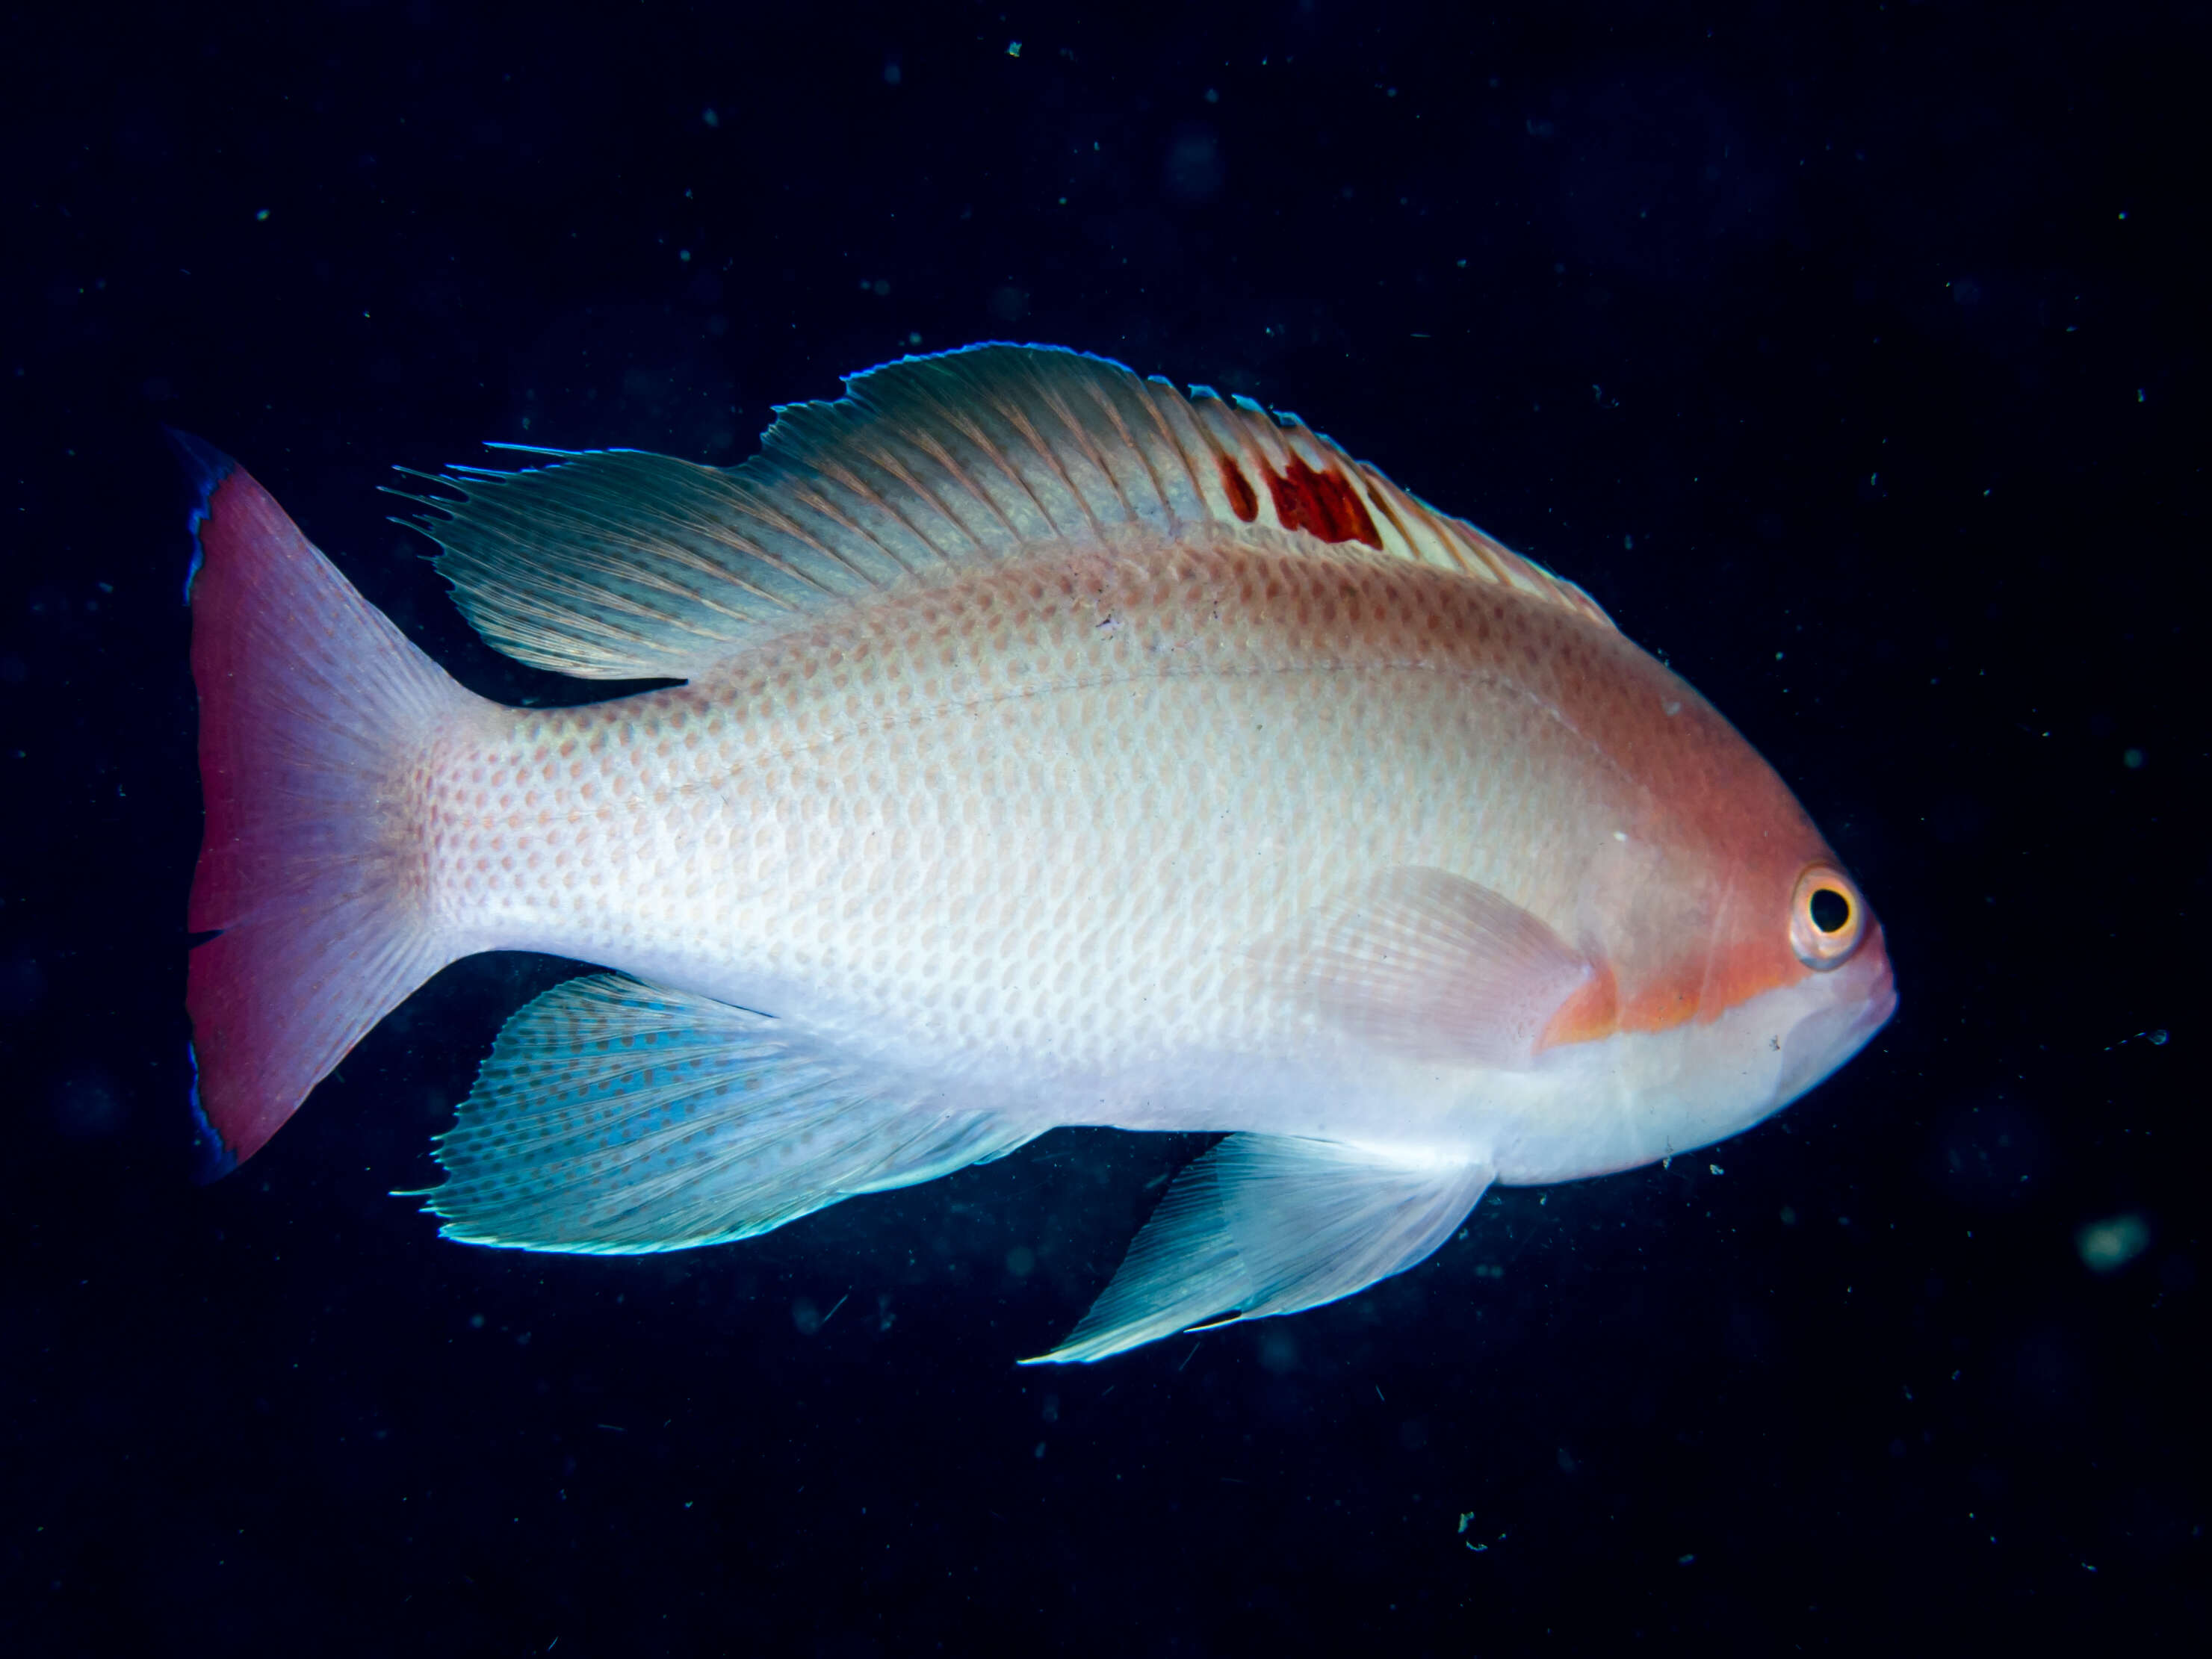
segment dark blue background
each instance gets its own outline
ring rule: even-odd
[[[1905,1647],[2035,1638],[2190,1647],[2206,1625],[2202,1246],[2205,749],[2199,666],[2204,436],[2203,9],[2106,4],[1420,9],[1341,0],[1169,15],[1048,8],[449,7],[429,3],[12,15],[0,209],[7,465],[0,573],[0,1037],[10,1171],[0,1243],[0,1644],[12,1652],[887,1653],[987,1645],[1182,1655],[1350,1643],[1407,1652]],[[654,1260],[572,1260],[465,1249],[387,1192],[435,1178],[425,1153],[503,1017],[568,965],[487,957],[448,969],[362,1044],[267,1152],[211,1188],[185,1180],[184,900],[198,836],[181,487],[157,429],[179,424],[237,454],[372,598],[474,688],[511,698],[579,695],[476,643],[376,492],[390,465],[481,459],[485,438],[742,459],[777,402],[836,394],[840,371],[994,336],[1062,342],[1297,410],[1358,455],[1574,579],[1715,699],[1801,793],[1885,916],[1905,1001],[1895,1024],[1838,1079],[1759,1132],[1663,1170],[1486,1200],[1466,1241],[1355,1301],[1076,1370],[1016,1370],[1078,1316],[1193,1138],[1060,1133],[1000,1165],[829,1212],[755,1244]],[[2148,1223],[2149,1249],[2109,1275],[2084,1265],[2075,1229],[2122,1213]]]

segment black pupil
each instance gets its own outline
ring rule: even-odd
[[[1822,933],[1832,934],[1843,929],[1850,919],[1850,904],[1843,894],[1832,889],[1821,888],[1815,890],[1810,899],[1810,915],[1814,924]]]

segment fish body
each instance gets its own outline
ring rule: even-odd
[[[1789,790],[1714,709],[1571,586],[1430,508],[1299,426],[1048,349],[988,347],[877,370],[840,404],[787,410],[761,459],[732,475],[617,453],[510,475],[461,471],[426,521],[463,607],[491,641],[541,665],[607,678],[662,672],[684,684],[577,708],[508,709],[462,692],[355,595],[242,472],[215,482],[202,538],[217,623],[195,640],[210,817],[192,921],[232,930],[194,954],[193,1009],[210,1137],[246,1154],[366,1027],[439,964],[481,950],[536,949],[617,970],[559,988],[512,1022],[440,1152],[450,1180],[428,1196],[456,1237],[527,1248],[626,1251],[741,1238],[843,1196],[928,1178],[1067,1124],[1229,1134],[1175,1185],[1094,1311],[1051,1358],[1093,1359],[1200,1321],[1314,1306],[1413,1263],[1449,1235],[1489,1182],[1548,1182],[1630,1167],[1737,1133],[1812,1086],[1863,1044],[1895,1006],[1881,928]],[[285,637],[244,689],[232,635]],[[327,642],[365,637],[378,647],[332,669]]]

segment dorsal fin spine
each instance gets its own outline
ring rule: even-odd
[[[1176,411],[1188,415],[1188,404],[1168,382],[1156,376],[1137,384],[1135,390],[1153,428],[1180,465],[1197,508],[1202,513],[1209,509],[1206,483],[1194,463],[1190,445],[1182,437],[1176,427]],[[1176,507],[1174,493],[1165,479],[1160,479],[1162,504],[1172,528],[1179,530],[1185,520]],[[1171,398],[1165,407],[1151,388],[1155,385],[1166,386]]]
[[[1077,419],[1062,396],[1049,386],[1041,387],[1047,407],[1054,412],[1085,456],[1099,472],[1120,505],[1124,520],[1133,522],[1141,521],[1142,516],[1129,499],[1108,458],[1094,441],[1085,424]],[[1085,506],[1095,529],[1103,535],[1103,529],[1085,500]],[[1110,416],[1110,404],[1102,398],[1093,398]]]
[[[1023,533],[1000,505],[940,440],[925,428],[909,434],[911,443],[957,482],[988,517],[994,519],[1008,535],[1019,541]],[[955,513],[926,482],[902,465],[893,465],[880,449],[865,452],[953,523],[982,554],[988,555],[988,546],[963,518]],[[969,438],[1043,514],[1044,510],[1025,482],[1010,465],[999,446],[962,413],[946,410],[940,400],[931,400],[952,428]]]
[[[1063,481],[1094,538],[1103,540],[1105,530],[1090,501],[1089,495],[1068,468],[1066,459],[1051,446],[1027,412],[1008,404],[1000,404],[1000,414],[1023,438],[1043,463]],[[1049,387],[1031,379],[1047,407],[1069,427],[1085,459],[1092,462],[1105,483],[1127,506],[1115,476],[1090,444],[1087,435],[1078,431],[1066,407],[1054,396]]]
[[[1170,486],[1155,467],[1146,446],[1140,442],[1124,417],[1122,410],[1100,388],[1093,386],[1090,389],[1096,403],[1113,425],[1126,450],[1135,456],[1171,526],[1181,524],[1174,507]],[[1133,388],[1139,400],[1169,446],[1182,460],[1187,475],[1190,472],[1188,458],[1166,426],[1146,388],[1146,382],[1139,381]],[[1194,474],[1190,480],[1196,489]]]
[[[943,565],[1016,559],[1045,544],[1111,546],[1135,530],[1173,542],[1193,532],[1279,534],[1285,556],[1346,543],[1514,591],[1606,625],[1602,611],[1580,590],[1396,486],[1297,416],[1198,385],[1188,395],[1103,359],[1046,349],[995,346],[899,362],[848,379],[843,400],[782,407],[758,457],[728,472],[629,450],[549,456],[554,464],[512,472],[457,466],[434,481],[458,489],[459,499],[394,490],[428,512],[410,523],[446,545],[440,563],[464,610],[494,644],[541,666],[599,678],[691,674],[828,599],[846,599]]]
[[[1060,478],[1095,534],[1100,529],[1079,486],[1069,473],[1063,459],[1048,446],[1024,412],[1010,408],[1002,408],[998,411],[1048,471]],[[1059,536],[1066,537],[1079,526],[1061,523],[1032,484],[1016,470],[1000,446],[992,444],[990,453],[1037,508],[1043,520]],[[978,441],[985,441],[978,432]]]
[[[951,556],[923,528],[849,467],[824,465],[819,475],[907,530],[915,539],[944,561]],[[793,496],[875,547],[895,568],[911,574],[918,568],[866,524],[861,514],[847,511],[827,494],[794,484]],[[892,454],[871,453],[866,457],[931,504],[940,518],[961,531],[981,551],[981,544],[965,525]],[[793,520],[788,533],[797,536],[865,582],[867,574],[823,540],[811,536]]]
[[[1410,552],[1419,558],[1419,543],[1401,519],[1393,501],[1393,490],[1376,489],[1370,469],[1357,467],[1355,472],[1372,508],[1394,529]]]
[[[939,422],[965,438],[1030,504],[1056,536],[1066,533],[1035,488],[1015,465],[1002,442],[989,431],[976,412],[978,409],[998,416],[1029,441],[1041,459],[1066,480],[1065,468],[1000,400],[985,392],[967,406],[948,400],[934,386],[918,387],[915,396]],[[925,422],[909,427],[908,440],[957,477],[1018,543],[1025,538],[1025,533]],[[963,386],[972,389],[971,376],[961,374]],[[1070,491],[1080,495],[1068,479]]]
[[[1233,447],[1238,454],[1231,457],[1224,447],[1219,451],[1232,466],[1249,463],[1257,466],[1261,486],[1271,473],[1279,473],[1281,468],[1270,465],[1271,458],[1266,452],[1261,431],[1251,422],[1236,418],[1230,405],[1217,398],[1204,410],[1208,426],[1216,428],[1218,439]],[[1258,500],[1264,501],[1278,528],[1284,528],[1271,491],[1263,488],[1255,491]]]

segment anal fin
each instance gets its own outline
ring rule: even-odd
[[[1440,1246],[1477,1202],[1495,1173],[1486,1162],[1428,1161],[1334,1141],[1238,1133],[1218,1144],[1180,1175],[1136,1239],[1113,1280],[1060,1347],[1026,1364],[1092,1362],[1202,1323],[1292,1313],[1334,1301],[1417,1264]]]
[[[1012,1152],[1036,1133],[990,1112],[957,1109],[901,1092],[804,1033],[757,1013],[607,973],[570,981],[543,994],[509,1020],[435,1153],[449,1179],[422,1195],[449,1237],[466,1243],[555,1252],[629,1255],[677,1249],[753,1237],[849,1196],[916,1183]]]

